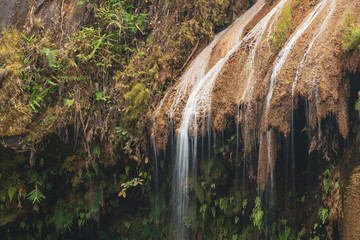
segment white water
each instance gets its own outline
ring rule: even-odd
[[[299,78],[302,72],[303,67],[306,60],[316,41],[319,37],[324,31],[327,27],[329,21],[336,7],[336,0],[331,0],[330,10],[327,15],[324,21],[321,25],[320,29],[310,43],[307,50],[302,59],[297,69],[296,76],[292,86],[292,93],[291,91],[292,98],[293,100],[295,88],[297,84]],[[323,8],[326,6],[324,5],[321,7]],[[319,10],[320,11],[323,9]]]
[[[284,47],[280,52],[275,62],[270,79],[270,85],[268,94],[266,99],[265,118],[265,128],[268,124],[268,114],[270,106],[271,101],[273,94],[278,73],[279,73],[285,63],[286,60],[289,55],[294,47],[297,41],[305,32],[328,3],[328,0],[322,0],[308,16],[305,20],[291,37]],[[270,176],[270,203],[274,201],[273,196],[273,172],[274,170],[272,164],[273,160],[271,154],[273,142],[272,144],[271,130],[266,130],[267,147],[268,163],[269,169],[268,169]],[[294,158],[292,155],[292,169],[293,177],[295,174],[295,167]],[[292,149],[292,153],[295,151]],[[293,186],[293,190],[296,188]]]
[[[312,49],[316,41],[326,28],[331,17],[335,9],[336,5],[336,0],[331,0],[330,10],[329,10],[325,19],[322,23],[319,30],[310,43],[307,50],[304,55],[297,69],[295,78],[292,86],[291,95],[291,162],[292,178],[293,176],[292,183],[292,192],[294,193],[296,192],[295,179],[295,149],[296,143],[295,145],[294,122],[294,98],[295,88],[297,85],[298,80],[301,75],[303,68],[308,56]],[[322,1],[315,10],[317,14],[324,10],[327,5],[328,1]],[[313,86],[313,92],[315,89],[315,77],[314,75]],[[311,128],[311,119],[309,119],[309,128]],[[309,117],[311,116],[311,111],[310,110]],[[312,137],[308,136],[310,140],[310,138]],[[314,17],[316,18],[316,14]],[[316,101],[317,103],[317,96]],[[317,108],[316,111],[317,113]]]
[[[296,31],[295,33],[286,44],[279,54],[278,58],[276,59],[270,79],[270,85],[268,94],[266,100],[265,121],[265,125],[267,125],[268,115],[268,113],[273,93],[278,73],[279,73],[283,66],[292,49],[293,49],[297,41],[304,33],[320,13],[325,7],[327,4],[329,0],[322,0],[315,8],[307,17],[306,19],[300,26]]]
[[[250,41],[249,46],[254,46],[251,51],[248,59],[246,65],[247,63],[246,69],[250,70],[250,73],[248,73],[247,83],[240,100],[239,104],[245,101],[250,102],[253,90],[257,79],[254,78],[255,68],[255,58],[257,51],[261,45],[264,36],[269,36],[272,30],[273,30],[273,26],[280,14],[287,0],[281,0],[256,26],[246,35],[243,41],[246,42]],[[249,95],[249,99],[245,99],[247,94]],[[270,26],[268,26],[270,22]]]
[[[224,65],[233,54],[244,44],[249,48],[249,54],[245,61],[245,70],[247,74],[244,87],[241,91],[239,104],[245,101],[250,103],[257,79],[255,71],[255,63],[258,52],[268,41],[264,41],[265,37],[271,33],[275,23],[285,5],[290,0],[282,0],[242,39],[243,32],[245,27],[265,4],[265,0],[259,0],[252,8],[238,19],[231,27],[215,36],[215,38],[194,60],[181,78],[180,83],[167,93],[155,113],[156,116],[161,110],[165,98],[171,103],[169,113],[170,119],[175,119],[175,114],[179,114],[184,98],[188,98],[182,114],[181,126],[178,128],[173,176],[172,195],[172,217],[175,229],[176,239],[187,239],[187,230],[185,222],[189,219],[189,192],[190,178],[196,180],[197,162],[198,129],[202,133],[202,143],[206,134],[210,138],[211,128],[210,124],[211,110],[211,94],[213,86]],[[269,85],[269,89],[265,102],[265,125],[268,125],[268,113],[278,73],[280,72],[296,43],[327,5],[331,1],[331,8],[319,30],[312,40],[297,69],[296,76],[292,88],[292,97],[293,97],[296,85],[308,56],[316,41],[325,29],[334,10],[335,0],[322,0],[306,18],[280,52],[274,63]],[[273,139],[273,134],[270,130],[265,132],[267,147],[267,170],[269,174],[270,188],[270,203],[274,203],[274,179],[273,172],[274,168]],[[207,73],[213,50],[226,35],[228,40],[224,46],[227,51],[226,55],[219,59]],[[237,161],[239,158],[239,125],[237,125]],[[200,129],[197,127],[201,121]],[[241,113],[237,112],[238,118]],[[210,140],[209,141],[209,152],[210,150]],[[246,122],[247,116],[244,116]]]
[[[210,123],[211,91],[214,82],[223,66],[232,54],[238,49],[242,42],[242,37],[244,28],[264,5],[264,0],[260,0],[249,10],[238,19],[232,26],[237,26],[233,36],[230,37],[227,45],[231,50],[222,58],[206,73],[205,73],[211,54],[212,49],[218,42],[221,36],[222,36],[233,27],[231,27],[218,35],[215,39],[193,62],[182,78],[178,88],[176,96],[171,107],[171,111],[175,111],[180,101],[186,94],[187,89],[192,89],[183,113],[183,118],[178,132],[175,162],[173,176],[173,191],[172,195],[173,209],[172,211],[176,236],[177,239],[186,239],[186,232],[185,221],[188,220],[188,211],[189,175],[190,159],[192,159],[191,166],[193,170],[193,178],[196,178],[197,158],[197,126],[198,116],[202,116],[204,122],[207,114],[208,127]],[[191,138],[189,133],[190,128],[194,134]],[[170,117],[175,116],[171,112]],[[204,133],[204,127],[202,132]]]

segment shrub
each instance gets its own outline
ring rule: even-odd
[[[353,12],[351,13],[347,13],[345,17],[345,23],[342,43],[343,47],[344,50],[349,51],[355,51],[360,49],[360,24],[355,26],[354,21],[354,14]]]

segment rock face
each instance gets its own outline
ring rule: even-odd
[[[0,30],[5,27],[6,28],[17,26],[23,28],[25,32],[34,31],[42,31],[44,35],[49,34],[63,43],[67,42],[67,36],[68,36],[76,32],[77,29],[87,21],[92,11],[91,3],[76,4],[81,1],[75,0],[52,0],[48,1],[44,0],[34,0],[28,1],[14,0],[16,1],[8,0],[0,1]]]
[[[70,36],[74,34],[79,30],[81,26],[86,25],[93,17],[95,9],[91,2],[87,1],[69,0],[53,0],[47,1],[43,0],[33,1],[9,1],[5,0],[0,2],[0,30],[15,28],[19,31],[8,31],[11,32],[18,32],[15,37],[9,37],[8,42],[13,41],[9,46],[1,45],[5,50],[2,52],[3,62],[15,55],[18,49],[16,41],[23,42],[23,37],[18,33],[21,33],[28,37],[35,36],[39,43],[50,43],[58,49],[61,50],[65,48]],[[0,121],[1,130],[0,131],[2,136],[24,136],[30,131],[27,125],[32,122],[30,114],[20,114],[16,113],[16,108],[11,107],[22,105],[21,101],[28,102],[22,95],[21,84],[21,79],[17,76],[17,72],[13,77],[13,71],[8,71],[0,70],[0,103],[2,114]],[[10,63],[6,63],[2,68],[7,68]],[[16,70],[23,62],[17,63]],[[3,31],[4,40],[7,34]]]
[[[26,17],[30,10],[30,5],[28,1],[16,0],[4,0],[0,2],[0,29],[22,23],[25,21]]]
[[[360,224],[359,226],[360,218],[360,211],[359,207],[360,203],[360,173],[356,173],[351,177],[350,184],[347,189],[347,190],[344,208],[343,234],[342,239],[345,240],[360,239]]]
[[[258,175],[258,182],[264,190],[269,173],[274,170],[276,155],[276,131],[288,135],[291,131],[293,109],[296,109],[299,99],[304,99],[310,102],[309,127],[315,132],[320,131],[320,121],[330,114],[335,114],[340,134],[346,139],[349,133],[347,100],[349,93],[349,86],[343,79],[344,72],[354,70],[354,66],[349,66],[342,49],[341,42],[346,12],[360,12],[360,2],[348,0],[322,0],[311,6],[307,3],[285,0],[274,1],[273,5],[268,5],[265,1],[259,0],[247,14],[252,18],[248,21],[237,21],[224,32],[219,34],[211,44],[199,55],[202,59],[197,58],[192,62],[199,69],[205,69],[203,74],[195,70],[191,65],[176,85],[169,90],[155,113],[152,135],[159,148],[165,149],[171,118],[176,134],[185,118],[184,114],[194,91],[201,95],[192,109],[192,122],[189,127],[190,133],[194,135],[194,129],[198,131],[197,136],[206,134],[206,126],[211,126],[214,132],[224,130],[228,121],[234,118],[240,122],[245,152],[250,152],[254,144],[259,144]],[[283,16],[290,7],[292,14],[291,29],[280,50],[273,50],[274,39],[285,20]],[[233,38],[239,37],[236,33],[240,29],[245,29],[238,40]],[[210,56],[205,57],[201,54],[211,51]],[[205,85],[201,83],[202,78],[208,78]],[[189,73],[194,78],[189,81]],[[355,14],[358,19],[360,14]]]

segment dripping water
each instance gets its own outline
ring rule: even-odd
[[[173,176],[173,183],[172,204],[173,202],[172,214],[176,236],[179,240],[187,237],[187,230],[185,226],[185,220],[189,217],[188,213],[189,173],[189,167],[191,167],[194,181],[196,176],[196,161],[197,156],[196,152],[197,146],[197,131],[198,119],[197,115],[202,112],[203,114],[207,113],[208,117],[207,121],[208,133],[210,133],[211,107],[211,98],[210,98],[212,86],[223,66],[230,57],[238,48],[242,42],[240,38],[244,29],[247,24],[263,6],[259,0],[250,10],[239,18],[235,24],[241,23],[241,27],[237,30],[235,39],[240,39],[231,45],[231,50],[221,59],[205,74],[207,64],[203,64],[204,60],[201,54],[193,62],[201,61],[201,66],[199,70],[191,68],[184,74],[183,83],[186,87],[189,81],[193,79],[194,71],[199,71],[195,73],[197,80],[193,85],[193,90],[190,94],[184,109],[182,122],[177,134],[176,152]],[[212,47],[207,47],[205,52],[210,56]],[[210,46],[214,46],[219,39],[216,38]],[[179,100],[174,101],[176,106]],[[190,147],[192,145],[192,153]],[[207,62],[210,60],[207,57]],[[190,158],[192,163],[189,163]]]
[[[274,90],[278,73],[279,73],[291,51],[294,47],[298,39],[302,36],[319,14],[325,7],[328,1],[324,0],[317,5],[313,11],[309,14],[307,18],[300,26],[283,48],[280,52],[275,62],[272,73],[270,77],[270,82],[269,91],[266,98],[265,119],[265,127],[268,127],[268,116],[270,105]],[[292,99],[291,128],[291,168],[293,180],[292,183],[292,190],[295,194],[295,155],[294,151],[295,145],[294,141],[293,120],[293,110],[294,112],[293,103]],[[266,132],[267,145],[268,159],[268,165],[271,168],[271,164],[272,161],[270,151],[273,144],[271,134],[269,129]],[[274,168],[270,169],[269,175],[270,179],[270,195],[274,194],[273,193],[274,182],[273,175]],[[292,95],[294,90],[296,83],[293,86]],[[270,196],[270,200],[274,197]]]

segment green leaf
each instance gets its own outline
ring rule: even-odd
[[[72,106],[74,101],[71,99],[65,99],[64,104],[64,105],[69,107]]]
[[[324,187],[326,194],[327,194],[331,185],[331,181],[327,179],[325,179],[324,182],[325,182]]]
[[[211,207],[211,211],[213,216],[213,218],[215,218],[216,212],[214,207]]]
[[[359,99],[357,99],[355,103],[354,108],[356,111],[359,111]]]
[[[24,220],[20,222],[20,228],[23,229],[24,229],[26,225],[25,220]]]
[[[126,220],[124,224],[127,229],[129,229],[131,225],[131,222],[127,221]]]
[[[235,216],[235,224],[237,224],[239,220],[239,217],[237,216]]]
[[[96,95],[96,100],[101,100],[105,101],[106,100],[105,97],[104,97],[102,92],[97,92]]]
[[[98,157],[96,158],[100,158],[101,150],[99,146],[97,145],[96,145],[93,150],[93,153]]]
[[[220,209],[224,211],[224,214],[226,212],[228,204],[227,200],[223,198],[221,198],[220,197],[219,202]]]
[[[41,192],[40,192],[38,188],[35,188],[35,189],[31,191],[28,195],[27,199],[32,201],[33,204],[37,202],[38,203],[42,202],[40,201],[46,198],[45,197]]]
[[[129,175],[129,172],[131,167],[130,166],[126,166],[125,169],[126,175]]]
[[[246,198],[242,203],[242,209],[244,209],[245,210],[247,206],[248,202],[248,201]]]
[[[42,48],[44,49],[39,49],[40,54],[45,55],[47,58],[47,63],[48,61],[49,66],[53,67],[55,64],[55,57],[56,57],[59,50],[53,50],[46,48]]]
[[[315,231],[318,226],[317,222],[316,224],[315,222],[313,230],[314,229]]]
[[[15,194],[17,190],[15,187],[10,187],[8,190],[8,194],[10,201],[11,202],[13,198],[13,197]]]
[[[322,220],[322,224],[324,224],[329,214],[329,210],[326,208],[320,208],[319,211],[319,213],[318,213],[321,220]]]
[[[76,5],[76,6],[80,6],[84,4],[84,2],[83,1],[79,1]]]

